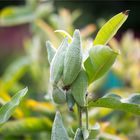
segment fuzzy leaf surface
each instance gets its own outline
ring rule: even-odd
[[[16,108],[20,103],[21,99],[25,96],[28,90],[27,86],[26,88],[20,91],[12,97],[11,101],[8,102],[0,108],[0,124],[2,124],[8,120]]]
[[[57,112],[55,117],[53,125],[52,130],[51,140],[69,140],[69,137],[65,128],[63,124],[61,116],[59,112]]]
[[[98,107],[102,107],[114,109],[118,110],[122,110],[123,111],[132,113],[136,115],[140,115],[140,94],[136,93],[131,95],[127,98],[122,98],[121,96],[114,94],[108,94],[99,99],[95,101],[93,100],[89,101],[89,106]]]

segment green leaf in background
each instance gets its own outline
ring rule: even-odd
[[[89,82],[90,83],[98,79],[102,76],[107,72],[114,62],[118,54],[119,53],[114,52],[110,47],[103,45],[99,45],[95,46],[91,48],[89,53],[90,59],[90,64],[88,60],[86,60],[84,64],[87,74],[88,74]]]
[[[27,117],[29,118],[25,118],[18,120],[11,120],[3,124],[0,128],[0,135],[4,136],[7,135],[24,135],[34,133],[38,133],[44,131],[44,132],[47,131],[51,132],[52,122],[48,117]]]
[[[0,124],[1,124],[7,121],[10,117],[16,108],[19,104],[21,100],[26,94],[28,90],[27,86],[26,88],[20,91],[15,95],[12,97],[11,101],[8,102],[0,108]]]
[[[4,89],[7,90],[11,89],[14,84],[21,78],[28,69],[28,67],[30,63],[29,59],[27,57],[23,57],[19,59],[18,60],[13,62],[14,63],[10,64],[2,77],[2,81],[4,85]]]
[[[1,12],[0,17],[0,26],[12,26],[28,23],[32,22],[37,19],[40,18],[41,18],[45,17],[51,13],[53,9],[51,5],[48,3],[38,4],[38,2],[34,1],[35,2],[30,2],[30,3],[29,5],[29,1],[25,6],[17,6],[19,7],[12,6],[4,8]],[[30,5],[31,4],[34,3],[33,5]]]
[[[118,30],[126,20],[128,18],[129,10],[127,10],[125,11],[120,13],[111,18],[108,22],[104,24],[97,34],[95,39],[93,43],[93,45],[103,44],[103,45],[107,44],[110,39],[115,35]]]
[[[69,140],[69,137],[65,128],[63,124],[61,116],[59,112],[56,112],[56,114],[53,125],[52,130],[51,140]]]
[[[127,98],[122,98],[119,96],[115,94],[108,94],[104,96],[103,97],[98,99],[99,100],[94,101],[94,100],[89,101],[89,106],[99,107],[103,107],[108,108],[120,110],[127,112],[129,112],[133,113],[137,115],[140,115],[140,94],[133,94],[131,95]]]
[[[20,7],[8,7],[2,10],[0,17],[0,26],[10,26],[17,25],[33,21],[35,19],[35,15],[34,14],[28,7],[22,6]]]

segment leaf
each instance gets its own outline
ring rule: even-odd
[[[125,10],[127,11],[124,11],[118,14],[113,17],[104,25],[103,26],[99,31],[97,34],[95,39],[93,43],[95,45],[102,44],[104,45],[108,43],[111,38],[115,35],[118,30],[126,20],[128,18],[129,10]]]
[[[74,140],[84,140],[83,134],[81,129],[79,127],[76,131],[75,135]]]
[[[89,82],[90,83],[98,79],[106,73],[113,64],[114,63],[116,58],[118,54],[118,53],[113,51],[110,47],[102,45],[98,45],[93,47],[90,49],[89,55],[90,57],[86,60],[84,64],[87,74],[88,74]]]
[[[88,140],[87,139],[89,136],[89,130],[85,129],[84,127],[82,130],[82,135],[83,133],[84,140]],[[93,137],[92,136],[92,138],[93,138]]]
[[[47,51],[48,55],[48,59],[49,63],[50,64],[56,52],[56,49],[55,49],[50,41],[47,41],[46,44]]]
[[[93,43],[93,45],[97,45],[101,44],[102,45],[106,45],[109,41],[116,33],[121,26],[126,20],[128,18],[129,10],[127,10],[118,14],[112,18],[101,28],[97,34],[97,35]],[[93,68],[91,67],[92,63],[89,57],[84,61],[84,65],[87,72],[89,76],[89,83],[93,82],[92,81]]]
[[[63,75],[62,79],[65,86],[70,85],[71,85],[78,75],[82,67],[82,49],[81,38],[80,31],[77,29],[76,29],[73,34],[73,39],[67,50],[65,54],[64,65]]]
[[[21,100],[26,94],[28,90],[27,86],[26,88],[20,91],[15,95],[12,97],[11,101],[8,102],[0,108],[0,124],[1,124],[7,121],[10,117],[16,108],[19,104]]]
[[[100,127],[100,126],[97,122],[89,131],[89,135],[88,140],[95,139],[99,133]]]
[[[123,140],[121,139],[125,140],[127,138],[123,138],[115,134],[105,133],[107,132],[102,132],[99,137],[99,139],[103,140],[101,139],[106,140]]]
[[[95,101],[94,100],[90,101],[89,102],[89,106],[99,107],[103,107],[108,108],[120,110],[127,112],[129,112],[133,113],[137,115],[140,115],[140,94],[139,94],[136,93],[131,95],[127,98],[122,98],[119,96],[115,94],[108,94],[99,99]]]
[[[73,95],[72,97],[71,89],[70,89],[66,91],[66,100],[68,107],[70,111],[74,111],[73,106],[74,108],[75,102]]]
[[[49,117],[53,118],[55,114],[54,115],[55,107],[52,103],[47,101],[46,103],[46,101],[44,102],[37,101],[32,99],[27,99],[24,103],[28,109],[34,112],[37,112],[48,117]]]
[[[53,58],[50,65],[50,79],[51,83],[58,83],[58,82],[61,78],[62,74],[63,76],[64,63],[65,53],[67,52],[68,46],[68,41],[67,37],[65,38],[64,38],[58,49]]]
[[[18,135],[16,136],[22,135],[34,133],[38,133],[43,131],[46,132],[44,131],[49,131],[50,133],[52,125],[52,120],[51,120],[47,117],[26,117],[28,118],[24,118],[19,120],[11,120],[7,122],[0,127],[0,135],[4,135],[2,136],[9,135]]]
[[[85,100],[88,84],[88,78],[86,73],[82,68],[76,79],[72,84],[71,87],[72,94],[77,104],[82,107],[86,105],[86,100]]]
[[[29,5],[29,2],[28,4],[27,2],[25,6],[17,6],[19,7],[12,6],[4,8],[1,12],[0,17],[0,26],[12,26],[28,23],[33,22],[37,19],[39,18],[46,17],[46,15],[51,14],[49,13],[53,10],[52,9],[51,5],[47,3],[46,5],[45,3],[37,5],[39,3],[37,2],[38,3],[32,2],[31,1]],[[33,3],[35,4],[30,5],[32,3]]]
[[[84,139],[85,140],[96,140],[98,133],[99,135],[100,126],[97,122],[92,128],[88,129],[88,130],[84,128],[83,127],[82,132]]]
[[[67,32],[63,30],[55,30],[56,33],[60,33],[64,38],[67,37],[68,37],[68,42],[71,42],[72,40],[72,39],[71,35]]]
[[[61,116],[59,112],[56,112],[56,114],[53,125],[52,130],[51,140],[69,140],[69,137],[65,128],[64,127]]]
[[[52,95],[53,101],[57,104],[64,104],[66,101],[66,94],[65,90],[64,90],[61,88],[55,85],[53,87]]]
[[[2,10],[0,18],[1,22],[0,25],[3,26],[10,26],[22,24],[33,21],[35,18],[35,13],[34,15],[33,11],[30,10],[30,8],[23,6],[19,6],[21,7],[7,7]]]
[[[12,87],[24,74],[28,69],[28,67],[30,63],[28,58],[27,57],[23,57],[15,61],[11,64],[9,65],[2,78],[3,83],[4,85],[4,89],[8,90],[8,89],[12,88]]]

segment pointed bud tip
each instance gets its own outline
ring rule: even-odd
[[[80,30],[79,29],[75,29],[74,34],[75,35],[80,35]]]
[[[28,87],[26,86],[23,90],[27,92],[28,91]]]
[[[46,42],[46,45],[51,44],[51,43],[48,39]]]
[[[130,10],[126,10],[122,12],[123,14],[128,15],[129,15]]]
[[[62,119],[61,114],[59,111],[56,111],[56,113],[55,118],[60,119]]]
[[[74,34],[73,32],[73,37],[74,41],[75,39],[79,41],[81,37],[80,32],[80,30],[79,29],[75,29]]]
[[[58,111],[56,111],[56,116],[58,116],[59,115],[60,117],[60,112]]]
[[[80,32],[79,29],[75,29],[75,32]]]

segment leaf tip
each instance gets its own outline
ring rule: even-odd
[[[26,87],[20,91],[19,92],[19,93],[22,97],[25,96],[28,91],[28,87]]]
[[[56,111],[56,116],[61,116],[59,111]]]
[[[79,29],[75,29],[73,36],[80,36],[80,30]]]
[[[50,45],[51,43],[48,39],[46,42],[46,46]]]
[[[79,29],[75,29],[74,33],[73,34],[73,40],[79,41],[79,43],[81,43],[81,39],[80,30]],[[81,45],[80,44],[80,46],[81,46]]]
[[[130,11],[131,10],[126,10],[121,13],[125,14],[127,17],[129,15]]]
[[[51,50],[49,49],[53,48],[55,52],[55,49],[52,43],[48,40],[46,42],[46,46],[47,50]]]
[[[59,111],[56,111],[55,118],[55,122],[57,120],[61,120],[61,115]]]
[[[28,87],[27,86],[23,89],[26,94],[28,91]]]
[[[28,90],[28,87],[26,85],[25,89]]]

